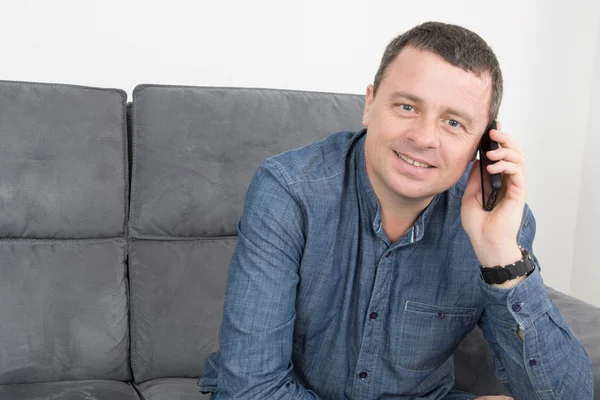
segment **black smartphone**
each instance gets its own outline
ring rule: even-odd
[[[492,140],[491,139],[489,134],[492,129],[497,129],[496,121],[492,121],[486,130],[481,139],[479,147],[481,179],[482,189],[482,199],[483,209],[487,211],[491,211],[495,205],[497,198],[502,186],[502,181],[501,174],[490,174],[487,170],[487,166],[496,162],[488,159],[486,153],[489,151],[498,149],[498,143]]]

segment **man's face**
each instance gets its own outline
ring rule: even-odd
[[[368,128],[365,146],[365,153],[369,178],[378,197],[384,196],[388,201],[417,202],[430,200],[433,196],[450,188],[460,179],[470,161],[474,159],[479,141],[488,123],[488,114],[492,90],[492,80],[489,73],[480,77],[452,65],[432,52],[419,50],[406,46],[388,67],[374,97],[372,84],[367,89],[366,103],[362,124]]]

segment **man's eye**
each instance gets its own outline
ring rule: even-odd
[[[399,106],[403,109],[401,110],[408,111],[412,111],[413,109],[414,108],[410,105],[406,104],[402,104]]]
[[[449,125],[454,128],[460,127],[461,125],[458,121],[451,119],[449,119],[448,122]]]

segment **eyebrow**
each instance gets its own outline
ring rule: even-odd
[[[424,100],[417,96],[411,93],[403,91],[399,91],[401,92],[395,92],[389,97],[393,100],[397,98],[404,98],[416,103],[422,103],[425,101]]]
[[[390,97],[392,101],[399,98],[403,98],[415,103],[422,104],[426,102],[420,97],[411,93],[403,91],[394,92]],[[454,108],[446,108],[445,112],[452,115],[455,115],[465,120],[468,125],[472,125],[472,120],[466,112],[461,111]]]

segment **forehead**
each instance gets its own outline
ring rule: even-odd
[[[378,89],[390,95],[399,91],[407,91],[424,100],[429,104],[444,107],[460,108],[468,112],[474,117],[483,116],[487,119],[492,91],[492,80],[489,72],[480,76],[452,65],[439,56],[429,51],[416,49],[412,47],[405,47],[388,67]]]

